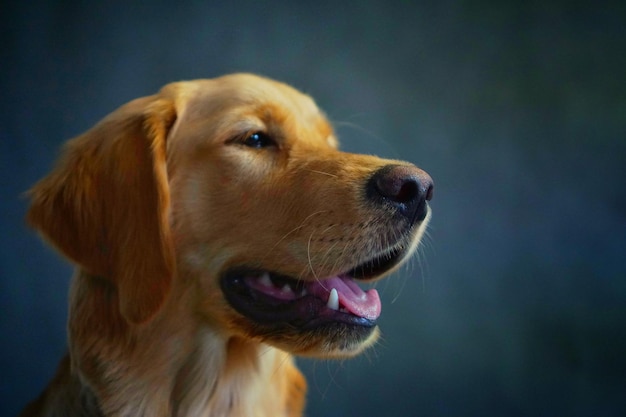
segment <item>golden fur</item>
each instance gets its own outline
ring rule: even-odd
[[[137,99],[117,109],[86,133],[68,142],[55,169],[32,189],[28,222],[77,266],[69,298],[69,352],[46,391],[23,411],[23,416],[300,416],[304,407],[306,382],[293,363],[291,354],[325,357],[348,357],[360,352],[376,340],[376,326],[335,323],[330,318],[319,325],[274,323],[247,312],[247,295],[228,301],[224,282],[256,282],[256,272],[237,272],[243,266],[259,271],[277,272],[295,286],[343,273],[395,247],[396,262],[363,278],[373,281],[393,269],[413,253],[431,213],[422,200],[424,215],[415,221],[398,217],[393,204],[370,202],[364,190],[374,174],[387,166],[398,167],[378,181],[404,199],[403,177],[416,178],[428,201],[433,187],[427,174],[408,163],[340,152],[332,128],[310,98],[284,84],[248,74],[238,74],[219,78],[169,84],[154,96]]]

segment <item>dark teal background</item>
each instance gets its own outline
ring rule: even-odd
[[[175,80],[211,77],[235,71],[252,71],[283,80],[313,95],[335,123],[346,150],[409,160],[426,169],[435,180],[434,214],[427,241],[409,267],[378,285],[383,300],[382,341],[360,359],[338,362],[300,361],[310,382],[308,416],[623,416],[626,412],[626,2],[452,1],[429,2],[387,1],[163,2],[21,2],[0,5],[0,336],[0,415],[13,415],[45,386],[65,348],[66,297],[71,268],[23,224],[27,203],[19,195],[50,169],[62,142],[87,129],[113,109],[131,99],[156,92],[164,84]]]

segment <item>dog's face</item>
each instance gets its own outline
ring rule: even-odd
[[[32,202],[28,218],[55,246],[82,268],[88,296],[75,297],[70,327],[91,327],[90,323],[113,322],[107,330],[119,331],[119,321],[135,324],[152,321],[158,313],[175,315],[180,320],[196,320],[223,334],[266,342],[292,353],[330,357],[354,355],[372,343],[377,336],[376,321],[382,308],[376,290],[363,291],[358,284],[379,279],[401,265],[414,251],[429,219],[432,181],[425,172],[408,163],[340,152],[331,127],[312,99],[283,84],[255,76],[242,74],[213,79],[170,84],[154,96],[137,99],[119,108],[87,132],[69,142],[57,167],[31,190]]]
[[[226,333],[261,340],[295,354],[322,356],[347,356],[360,352],[377,338],[376,320],[380,312],[380,301],[376,290],[363,291],[357,283],[376,280],[398,267],[413,253],[425,228],[429,215],[428,201],[431,197],[432,183],[427,174],[408,163],[340,152],[332,128],[322,113],[309,97],[283,84],[245,74],[200,82],[171,85],[172,94],[185,97],[185,104],[168,136],[167,163],[171,196],[171,222],[180,278],[193,283],[196,311],[210,325]]]

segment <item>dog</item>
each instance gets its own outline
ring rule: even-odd
[[[55,168],[29,191],[30,203],[26,221],[76,266],[69,295],[68,352],[47,389],[23,411],[23,416],[266,416],[301,416],[305,404],[306,382],[293,360],[293,355],[343,359],[360,353],[377,340],[381,303],[376,289],[362,290],[357,283],[377,280],[399,267],[416,249],[431,215],[433,182],[428,174],[410,163],[339,151],[337,139],[329,122],[310,97],[283,83],[250,74],[232,74],[220,78],[170,83],[156,94],[131,101],[113,112],[85,133],[67,142]]]

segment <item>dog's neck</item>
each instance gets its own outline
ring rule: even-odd
[[[298,415],[303,404],[305,381],[293,364],[291,356],[275,348],[259,343],[236,338],[225,338],[207,326],[196,323],[181,325],[173,314],[164,315],[168,319],[157,319],[146,325],[129,325],[120,315],[114,301],[114,290],[106,281],[79,271],[73,282],[71,299],[76,301],[70,308],[70,346],[82,346],[82,351],[75,348],[70,351],[74,379],[78,378],[86,384],[97,398],[103,414],[119,416],[176,416],[181,417],[204,416],[279,416]],[[103,320],[107,320],[107,326],[98,325]]]
[[[225,344],[209,332],[201,332],[197,347],[177,375],[172,401],[175,406],[174,416],[278,416],[285,415],[285,385],[288,381],[284,376],[286,371],[290,370],[292,358],[285,353],[266,345],[252,344],[241,339],[231,339]]]

